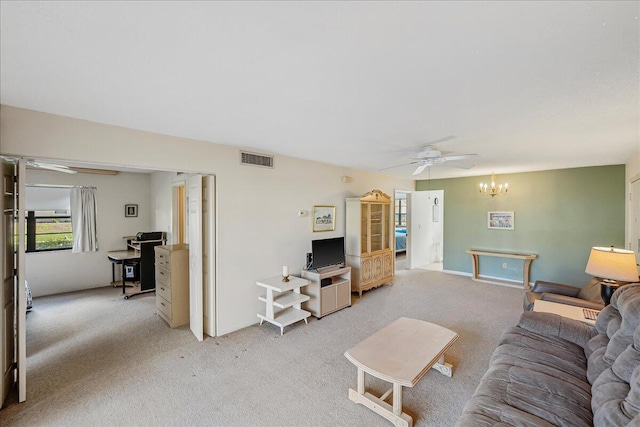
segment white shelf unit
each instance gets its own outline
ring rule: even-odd
[[[279,327],[282,336],[284,327],[302,320],[306,322],[311,313],[301,308],[301,304],[309,300],[310,296],[301,294],[300,288],[310,284],[309,280],[293,276],[289,276],[289,282],[282,282],[282,276],[278,276],[256,281],[257,285],[266,289],[266,294],[258,297],[259,300],[265,303],[265,311],[257,314],[261,324],[266,321]],[[274,307],[281,310],[276,311]]]
[[[351,305],[351,267],[344,267],[333,270],[321,272],[302,270],[302,277],[308,279],[312,282],[305,290],[306,294],[311,298],[302,307],[311,312],[312,315],[319,318]],[[320,283],[324,280],[330,279],[331,283],[322,287]]]

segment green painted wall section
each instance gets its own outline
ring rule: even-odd
[[[539,256],[531,264],[531,282],[539,279],[583,286],[591,278],[584,273],[591,246],[607,246],[624,247],[625,223],[625,165],[615,165],[500,175],[496,177],[497,183],[509,182],[510,190],[507,195],[493,197],[482,196],[478,190],[479,183],[490,181],[490,176],[422,181],[416,181],[416,191],[444,189],[444,270],[472,273],[471,256],[464,251],[469,248],[535,253]],[[522,281],[522,261],[502,258],[480,257],[480,275]],[[515,211],[515,230],[489,230],[487,224],[488,211]],[[505,261],[508,269],[501,267]]]

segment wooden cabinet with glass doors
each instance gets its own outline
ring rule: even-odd
[[[379,190],[374,190],[358,198],[346,198],[346,236],[345,240],[346,262],[352,269],[352,275],[351,290],[362,296],[363,291],[385,284],[392,284],[394,273],[394,267],[393,246],[391,228],[393,224],[391,198]]]

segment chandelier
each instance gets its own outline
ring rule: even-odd
[[[491,177],[491,181],[490,185],[485,183],[480,183],[479,190],[481,194],[493,197],[497,195],[503,195],[507,193],[509,189],[508,183],[496,185],[496,181],[495,174],[492,173]]]

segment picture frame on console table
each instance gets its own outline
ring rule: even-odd
[[[335,231],[335,206],[313,206],[313,232]]]
[[[488,229],[505,230],[514,230],[515,226],[514,219],[514,211],[488,211]]]

